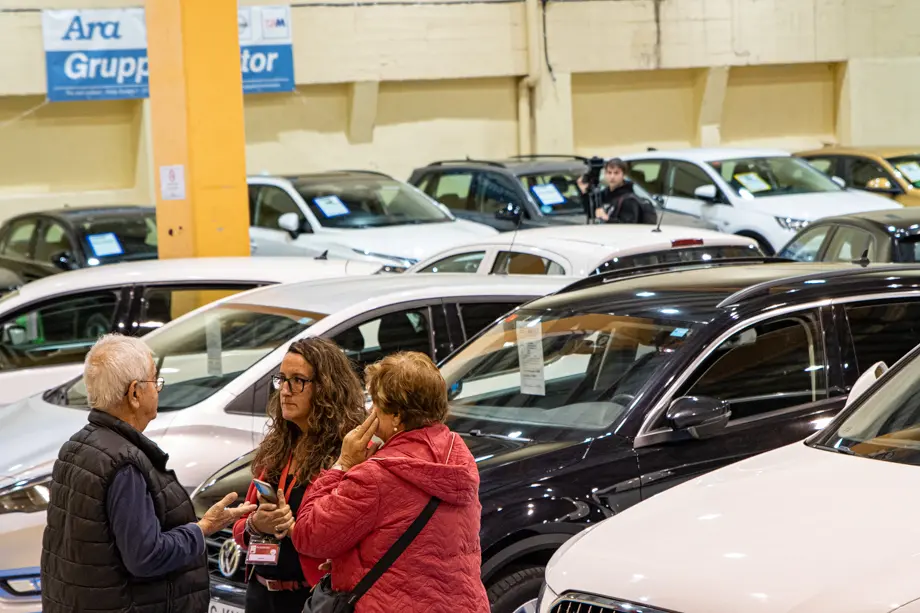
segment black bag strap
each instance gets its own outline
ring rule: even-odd
[[[398,558],[418,535],[432,517],[440,502],[438,498],[432,497],[425,507],[409,527],[362,579],[352,591],[348,602],[353,605],[357,600],[361,598]]]

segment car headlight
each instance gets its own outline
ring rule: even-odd
[[[372,252],[355,248],[351,250],[358,254],[377,259],[386,261],[389,263],[396,263],[399,267],[407,268],[418,262],[418,260],[414,259],[391,255]]]
[[[786,217],[775,217],[776,221],[783,229],[797,231],[804,228],[810,224],[810,220],[797,219]]]
[[[47,510],[50,494],[51,474],[31,480],[18,482],[0,491],[0,514],[17,512],[28,513],[38,512]]]

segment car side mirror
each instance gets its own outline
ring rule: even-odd
[[[840,177],[836,176],[831,177],[832,181],[842,188],[846,188],[846,184],[845,180]]]
[[[504,207],[495,212],[496,219],[503,221],[509,221],[515,223],[519,223],[522,216],[521,206],[511,203],[507,203]]]
[[[861,374],[851,389],[846,401],[845,407],[847,407],[860,398],[888,369],[887,365],[882,361],[878,361]]]
[[[301,219],[296,213],[283,213],[278,219],[278,224],[279,228],[290,233],[292,237],[296,239],[303,231]]]
[[[54,266],[64,271],[76,270],[78,267],[76,260],[70,252],[61,252],[53,255],[52,254],[51,261]]]
[[[871,180],[866,184],[865,189],[868,191],[890,194],[897,192],[889,179],[885,177],[878,177]]]
[[[24,344],[27,340],[27,332],[26,328],[18,324],[12,322],[4,325],[2,331],[2,341],[10,345],[16,346]]]
[[[730,404],[726,401],[710,397],[683,396],[674,400],[667,411],[666,418],[668,424],[674,431],[687,431],[694,439],[704,439],[714,436],[725,428],[731,415]]]
[[[694,191],[694,196],[698,199],[711,203],[716,201],[718,194],[715,184],[708,184],[697,187]]]

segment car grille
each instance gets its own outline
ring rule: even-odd
[[[587,594],[571,593],[566,593],[553,604],[551,613],[673,613],[673,612],[624,601]]]
[[[242,585],[245,579],[245,569],[244,554],[240,554],[236,572],[230,577],[225,577],[221,571],[219,565],[219,561],[221,548],[227,540],[233,541],[232,531],[226,528],[206,539],[209,573],[214,576],[222,578],[223,580]]]

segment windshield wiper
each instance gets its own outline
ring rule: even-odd
[[[478,429],[472,429],[467,434],[475,437],[490,438],[515,441],[528,442],[532,442],[532,439],[520,437],[513,437],[511,436],[493,433],[485,433]]]

